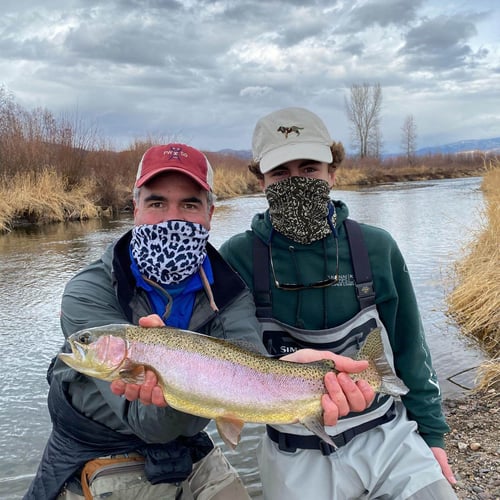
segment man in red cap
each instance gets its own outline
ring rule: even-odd
[[[148,148],[140,163],[134,188],[134,227],[111,245],[99,260],[87,266],[69,281],[62,296],[61,325],[65,338],[82,329],[115,323],[128,323],[149,326],[166,324],[216,336],[238,339],[260,346],[259,330],[251,295],[245,285],[207,241],[214,208],[213,171],[206,157],[199,150],[183,144],[170,144]],[[181,489],[203,490],[205,482],[213,491],[212,499],[249,499],[240,478],[204,430],[209,420],[180,412],[168,406],[145,405],[140,400],[130,401],[113,393],[109,383],[79,374],[56,358],[49,370],[50,389],[48,402],[53,428],[36,476],[25,498],[40,500],[56,498],[83,499],[85,495],[80,486],[81,472],[99,464],[95,459],[113,456],[124,466],[123,460],[130,456],[129,469],[101,476],[94,471],[95,481],[89,480],[90,495],[114,494],[120,499],[175,498]],[[141,463],[145,460],[144,470],[137,472],[137,459]],[[140,387],[129,385],[126,395]],[[188,499],[192,492],[183,491]]]

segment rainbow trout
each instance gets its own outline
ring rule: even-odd
[[[193,332],[170,327],[146,328],[125,324],[118,324],[81,330],[68,338],[72,353],[59,353],[59,358],[72,368],[86,375],[109,381],[120,379],[129,383],[143,383],[146,368],[155,372],[168,404],[175,409],[194,415],[215,420],[219,435],[229,447],[234,448],[238,444],[243,423],[282,424],[300,423],[329,444],[336,446],[324,430],[321,397],[325,392],[324,377],[330,370],[336,373],[334,361],[326,360],[309,363],[296,363],[267,357],[231,342]],[[374,329],[369,334],[358,355],[358,359],[368,359],[370,364],[364,372],[350,375],[354,380],[365,379],[376,392],[399,396],[409,391],[392,370],[383,352],[380,329]]]

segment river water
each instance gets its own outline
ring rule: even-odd
[[[45,375],[48,364],[62,343],[62,334],[59,327],[60,298],[65,284],[82,266],[98,257],[109,243],[133,224],[129,216],[119,220],[61,224],[38,228],[20,229],[0,237],[0,350],[1,376],[0,411],[0,499],[21,499],[35,472],[50,429],[50,423],[46,406],[47,385]],[[482,223],[483,198],[480,189],[481,178],[402,183],[356,190],[335,190],[331,196],[347,203],[352,218],[387,229],[397,241],[407,262],[414,284],[435,366],[445,397],[455,397],[472,384],[474,369],[486,357],[475,343],[463,337],[454,322],[447,318],[445,297],[453,285],[452,268],[455,261],[460,258]],[[217,248],[228,237],[248,228],[253,214],[266,208],[264,196],[250,196],[218,202],[213,221],[210,240]],[[240,472],[253,497],[259,497],[260,489],[254,451],[262,426],[248,425],[243,432],[242,441],[236,451],[227,453],[228,458]],[[210,430],[217,442],[221,443],[211,423]]]

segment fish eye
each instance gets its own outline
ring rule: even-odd
[[[78,342],[84,344],[88,344],[89,342],[89,334],[88,332],[84,332],[78,336]]]

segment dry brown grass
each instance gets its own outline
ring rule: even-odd
[[[249,185],[252,181],[251,176],[244,171],[220,168],[216,168],[214,171],[214,184],[215,188],[214,191],[218,199],[225,199],[241,195],[239,194],[249,192]]]
[[[10,206],[4,198],[3,199],[1,188],[0,190],[0,234],[9,230],[10,229],[11,215],[12,211]]]
[[[92,200],[92,194],[96,186],[89,180],[69,190],[67,186],[67,180],[53,169],[46,168],[38,172],[17,173],[7,181],[4,177],[0,183],[0,198],[2,202],[0,209],[1,216],[0,221],[1,228],[8,230],[13,222],[40,223],[61,222],[67,220],[86,219],[99,216],[99,212]]]
[[[346,169],[341,166],[336,170],[335,177],[335,186],[340,187],[344,186],[348,186],[365,185],[369,183],[369,177],[368,173],[360,168],[352,168]]]
[[[500,247],[499,243],[500,227],[500,159],[494,158],[486,162],[486,172],[483,178],[482,188],[485,196],[485,206],[482,226],[469,252],[455,267],[457,285],[448,297],[449,313],[458,323],[466,334],[477,338],[492,357],[492,360],[481,367],[478,383],[478,387],[484,389],[493,385],[500,386],[500,358],[498,350],[500,345]]]
[[[485,394],[486,396],[491,395],[491,397],[498,397],[500,389],[500,362],[498,357],[482,363],[479,368],[478,371],[475,390]]]
[[[361,160],[353,158],[346,158],[339,167],[336,174],[336,186],[370,185],[408,181],[417,181],[435,179],[440,179],[484,175],[485,154],[477,152],[471,155],[445,155],[439,154],[416,158],[411,165],[402,157],[388,158],[384,160],[365,158]]]
[[[207,152],[206,154],[214,170],[214,191],[218,199],[224,199],[242,195],[260,192],[260,188],[254,175],[250,173],[247,167],[249,162],[243,159],[221,154]]]

